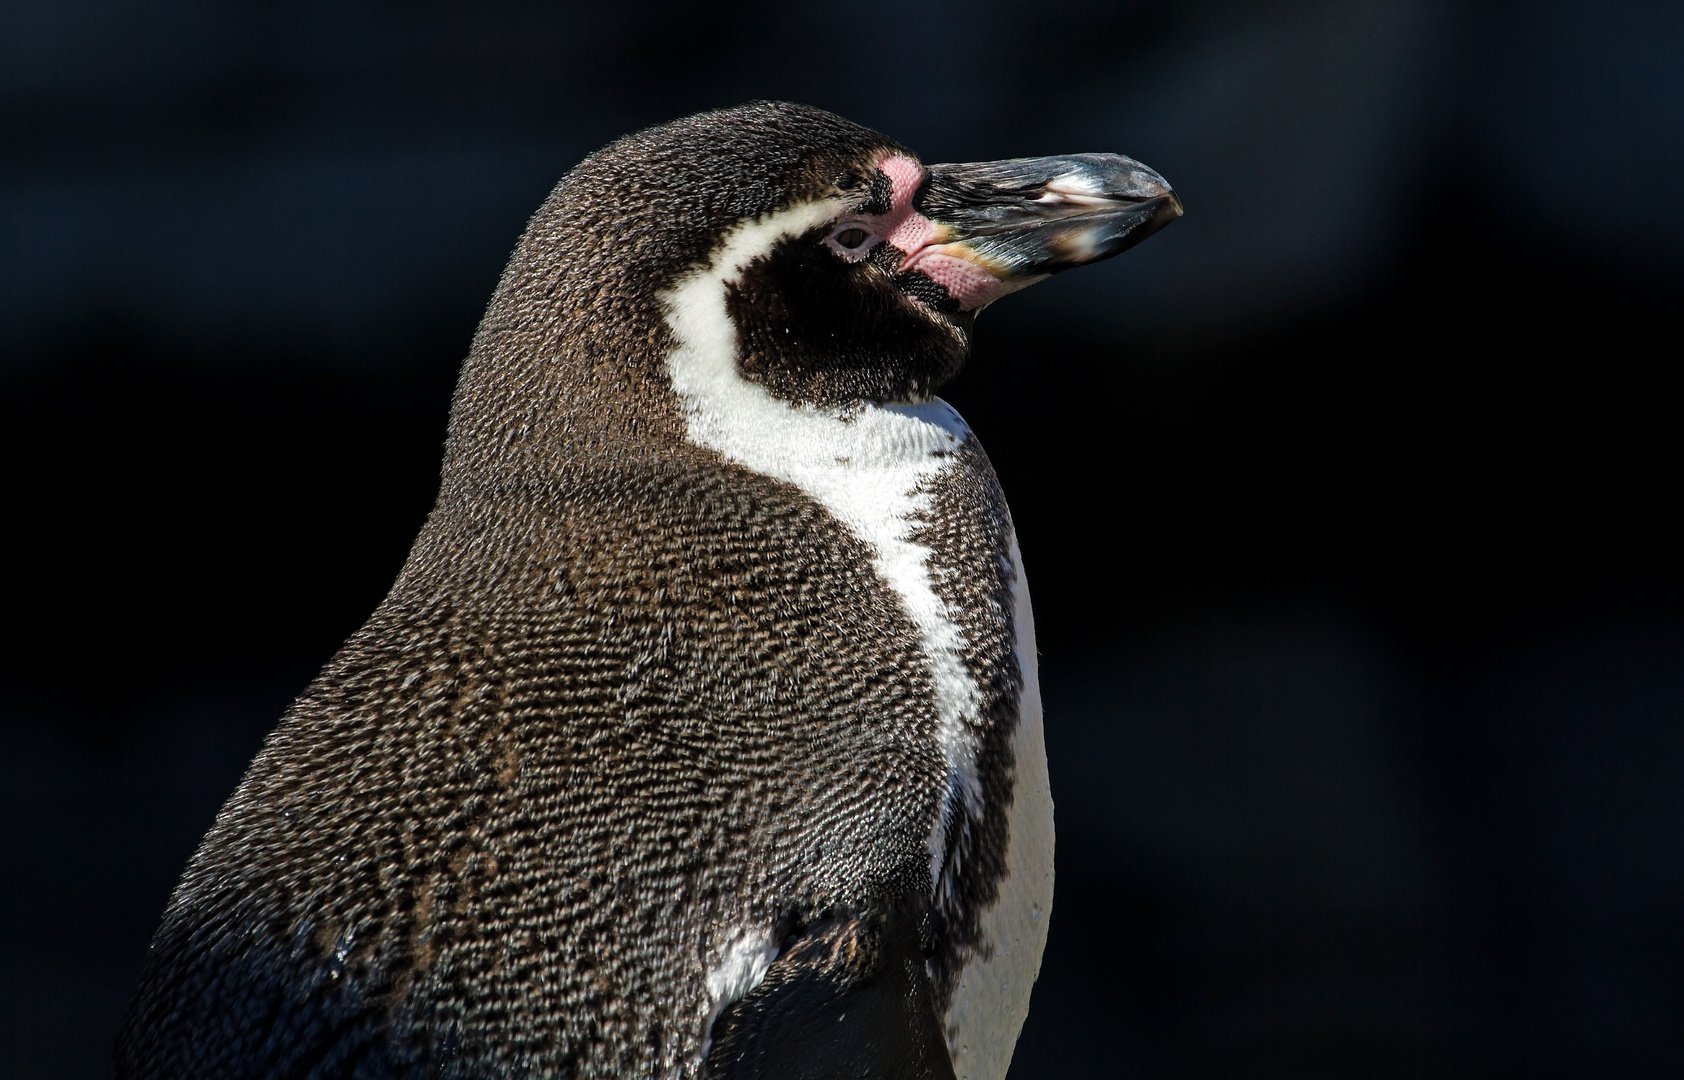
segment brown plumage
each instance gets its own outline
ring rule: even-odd
[[[1004,872],[1019,703],[1009,514],[981,446],[967,439],[912,528],[966,643],[961,660],[979,695],[973,728],[981,810],[953,816],[928,657],[902,599],[873,567],[874,550],[812,496],[688,440],[684,407],[666,374],[675,341],[659,297],[683,274],[707,262],[730,227],[812,198],[882,199],[873,161],[906,151],[879,135],[814,109],[765,102],[639,132],[589,157],[564,178],[528,226],[476,335],[455,396],[438,500],[390,594],[285,714],[195,854],[170,902],[117,1050],[118,1077],[529,1077],[830,1076],[952,1078],[941,1021]],[[822,267],[818,285],[773,258],[733,313],[744,341],[796,289],[862,289],[841,307],[870,324],[808,325],[789,354],[745,348],[739,371],[784,399],[865,404],[920,394],[963,360],[971,316],[892,293],[908,285],[874,262]],[[708,980],[738,926],[768,927],[778,959],[748,993],[720,1000]],[[947,884],[932,882],[927,837],[947,819]]]

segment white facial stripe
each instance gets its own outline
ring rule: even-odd
[[[667,322],[679,343],[668,360],[671,381],[685,408],[690,441],[764,475],[792,484],[821,504],[871,548],[876,573],[895,590],[920,636],[933,684],[940,742],[953,788],[973,814],[981,806],[972,728],[980,712],[980,691],[962,660],[964,638],[932,586],[928,550],[912,541],[913,518],[929,508],[929,495],[915,491],[942,471],[970,430],[956,412],[940,399],[921,404],[867,405],[851,410],[789,405],[737,373],[737,333],[725,307],[726,285],[738,279],[744,267],[787,236],[799,235],[832,218],[839,208],[834,202],[813,202],[742,224],[732,231],[710,264],[683,277],[664,297]],[[945,805],[928,838],[933,881],[939,893],[946,838],[945,819],[953,808]]]

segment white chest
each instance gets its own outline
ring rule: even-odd
[[[950,1051],[957,1080],[1004,1080],[1017,1039],[1028,1012],[1031,992],[1038,973],[1047,937],[1054,887],[1054,821],[1044,743],[1033,618],[1019,550],[1014,536],[1011,547],[1017,656],[1023,679],[1018,722],[1012,740],[1015,769],[1005,873],[996,903],[981,914],[982,946],[964,969],[945,1020]]]

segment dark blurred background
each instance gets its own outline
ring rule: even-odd
[[[1684,286],[1684,9],[1675,3],[1347,0],[1259,3],[606,4],[8,0],[0,10],[0,445],[9,554],[0,678],[0,1069],[8,1077],[100,1076],[152,930],[183,862],[282,708],[387,589],[432,498],[453,373],[525,218],[580,156],[625,131],[706,107],[771,96],[817,103],[894,135],[934,162],[1088,150],[1125,151],[1165,173],[1184,196],[1186,219],[1128,256],[1013,296],[983,317],[975,364],[948,392],[988,445],[1013,503],[1036,601],[1060,842],[1053,934],[1013,1077],[1684,1076],[1684,611],[1679,514],[1678,306]]]

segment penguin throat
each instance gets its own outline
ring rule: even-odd
[[[839,209],[834,201],[824,200],[738,227],[709,269],[730,271],[720,277],[725,312],[735,332],[735,365],[742,378],[765,387],[772,396],[792,404],[842,406],[866,402],[918,402],[932,399],[939,387],[957,375],[968,357],[975,313],[963,312],[940,285],[921,274],[899,272],[900,253],[887,242],[879,243],[868,258],[848,262],[823,243]]]

